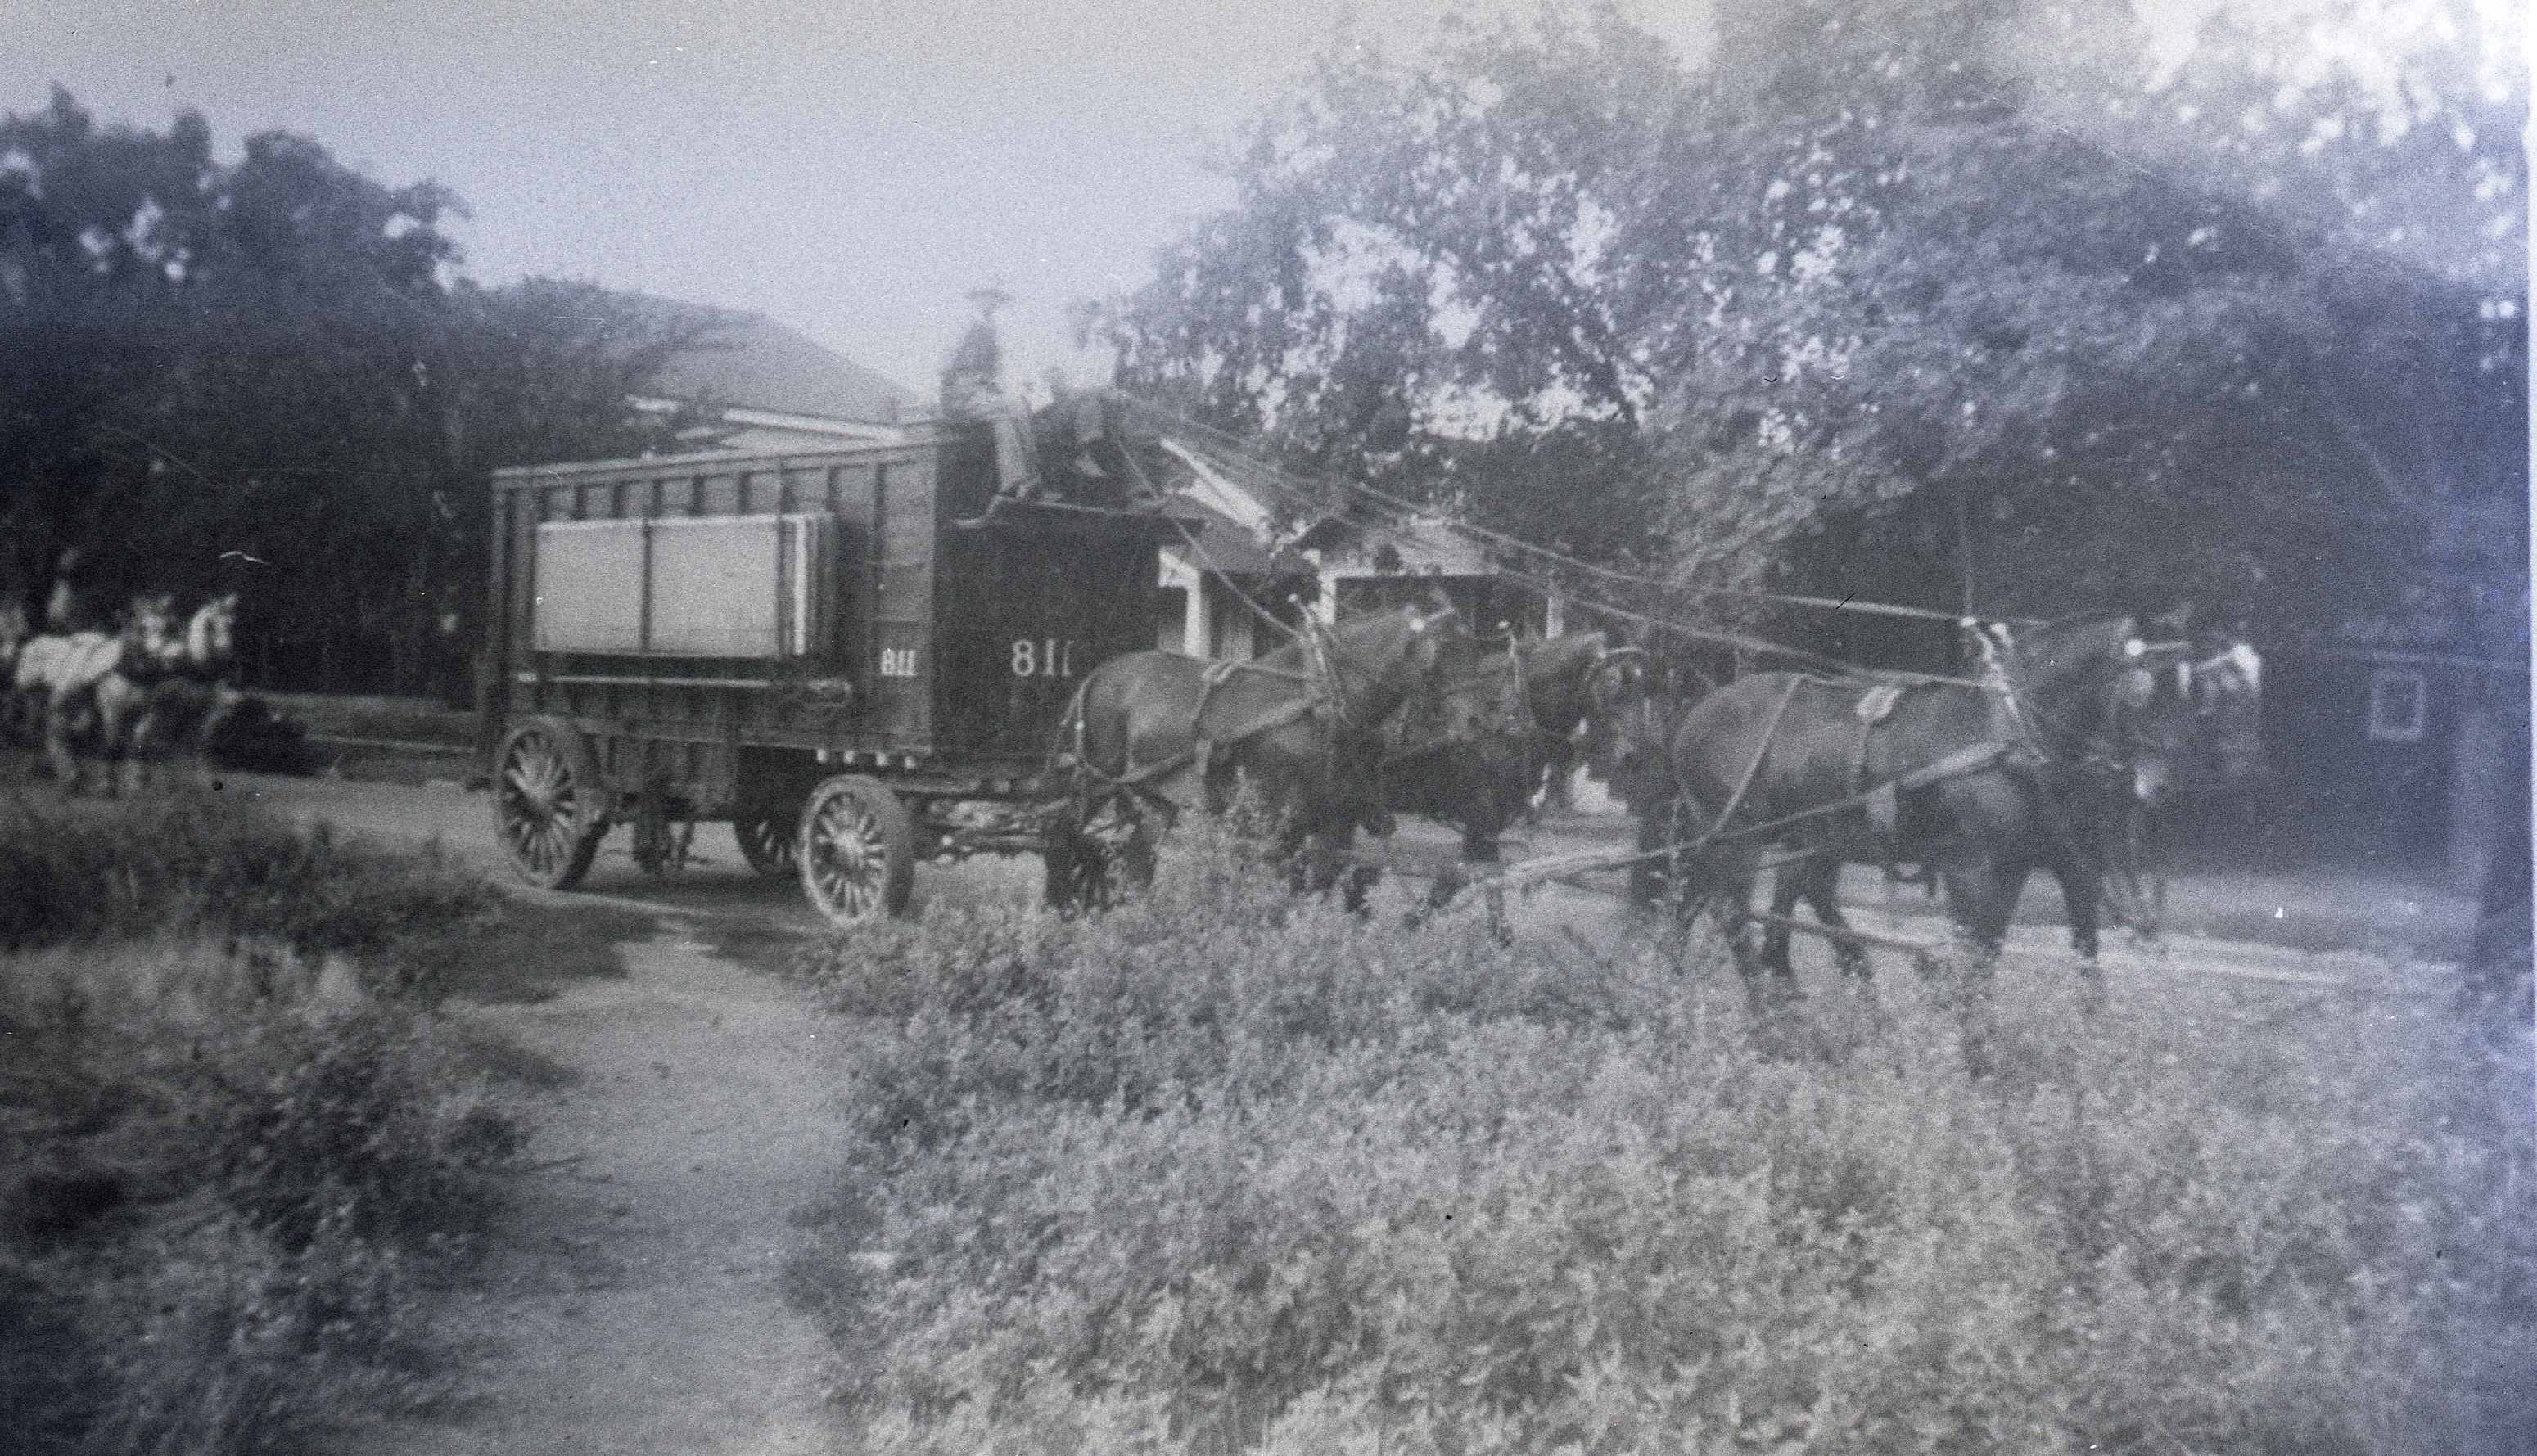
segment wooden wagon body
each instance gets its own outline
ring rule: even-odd
[[[505,848],[532,882],[560,886],[578,879],[611,825],[632,826],[635,857],[648,871],[676,867],[696,822],[732,822],[750,860],[769,874],[798,863],[814,903],[835,918],[898,908],[913,857],[1038,847],[1029,801],[1052,738],[1081,676],[1111,657],[1151,645],[1160,518],[1037,476],[1012,420],[909,425],[895,439],[807,452],[711,454],[517,468],[494,474],[486,744]],[[855,845],[813,843],[825,809],[839,809]],[[841,853],[855,859],[843,885],[813,882]]]

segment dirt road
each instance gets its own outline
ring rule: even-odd
[[[501,1095],[532,1132],[511,1209],[481,1271],[441,1302],[434,1323],[465,1361],[470,1399],[447,1419],[386,1425],[361,1444],[362,1456],[813,1452],[834,1449],[819,1397],[824,1342],[780,1294],[795,1213],[824,1195],[839,1133],[837,1045],[805,993],[766,972],[817,925],[793,885],[757,879],[727,843],[704,847],[708,861],[673,880],[645,879],[621,854],[601,859],[586,894],[549,895],[512,882],[494,842],[484,796],[452,788],[229,775],[223,783],[293,822],[331,821],[342,832],[403,846],[431,844],[536,904],[619,911],[589,921],[631,936],[617,946],[624,976],[561,981],[547,1000],[451,1005],[510,1072]]]
[[[366,1448],[371,1455],[788,1453],[832,1450],[818,1388],[824,1345],[808,1320],[785,1306],[779,1287],[795,1211],[820,1197],[838,1139],[835,1060],[816,1015],[796,989],[712,954],[703,943],[675,928],[622,948],[624,979],[584,981],[542,1004],[459,1008],[463,1021],[524,1052],[534,1080],[510,1099],[533,1132],[513,1208],[473,1290],[452,1295],[436,1322],[467,1359],[472,1404],[450,1420],[389,1426]]]

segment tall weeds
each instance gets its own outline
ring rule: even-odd
[[[492,901],[474,880],[293,832],[216,801],[6,810],[0,870],[25,898],[0,903],[11,951],[0,955],[0,1399],[17,1451],[230,1453],[301,1450],[384,1408],[431,1398],[442,1384],[415,1321],[419,1272],[464,1254],[498,1193],[492,1172],[519,1140],[515,1127],[481,1102],[482,1078],[424,1006],[433,961]]]
[[[1990,1076],[1968,1076],[1959,1015],[1912,984],[1887,984],[1880,1007],[1822,1005],[1813,1038],[1755,1037],[1729,975],[1703,951],[1604,959],[1500,946],[1478,926],[1410,932],[1286,900],[1234,844],[1189,835],[1151,895],[1100,918],[972,911],[842,935],[810,970],[837,1010],[862,1019],[862,1123],[819,1255],[796,1271],[838,1345],[839,1392],[878,1450],[1906,1451],[2502,1452],[2537,1423],[2537,1222],[2527,1210],[2529,1119],[2483,1094],[2508,1053],[2462,1059],[2450,1024],[2398,998],[2250,1007],[2220,986],[2152,986],[2090,1018],[2066,985],[2007,976],[1991,1007]]]
[[[458,931],[494,911],[498,898],[481,878],[435,862],[340,841],[324,824],[303,832],[207,791],[110,803],[21,794],[0,798],[0,950],[166,933],[247,936],[281,943],[307,957],[333,952],[356,957],[376,990],[403,995],[428,990],[455,948]]]

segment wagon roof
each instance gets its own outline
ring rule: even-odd
[[[899,428],[894,439],[868,441],[840,438],[805,441],[799,445],[688,452],[592,461],[571,461],[500,468],[491,473],[496,482],[516,486],[542,479],[629,472],[644,472],[665,475],[729,467],[762,461],[766,468],[817,458],[882,453],[935,444],[935,438],[926,425]]]

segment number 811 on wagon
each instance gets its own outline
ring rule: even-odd
[[[1077,644],[1073,639],[1050,638],[1017,638],[1011,642],[1008,664],[1011,674],[1017,677],[1038,677],[1069,678],[1073,676]]]

